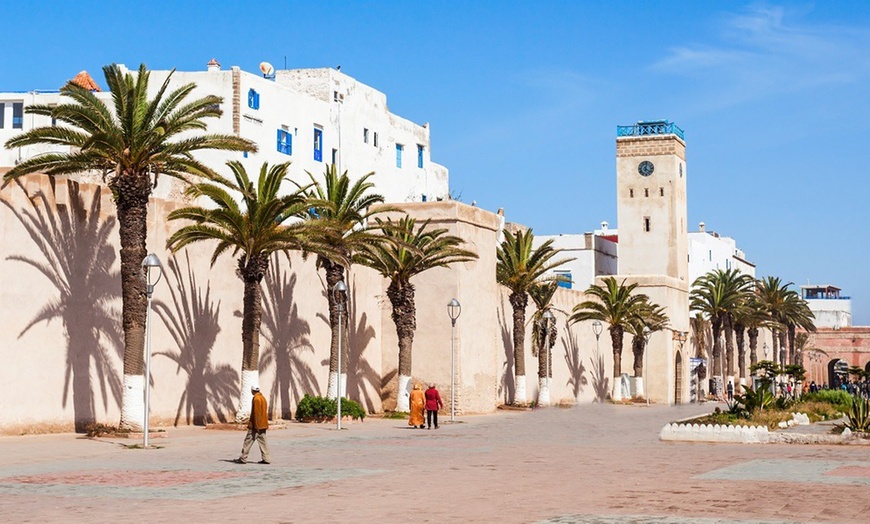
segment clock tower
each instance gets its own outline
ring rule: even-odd
[[[668,329],[654,333],[647,346],[643,374],[645,379],[632,372],[634,363],[631,350],[623,352],[622,371],[634,375],[634,381],[629,381],[632,395],[644,396],[645,388],[651,400],[660,403],[679,403],[687,400],[689,391],[688,374],[689,362],[684,333],[689,331],[688,267],[686,143],[683,130],[670,121],[642,121],[630,126],[618,126],[616,144],[618,235],[618,280],[638,284],[636,292],[648,295],[651,301],[665,308],[670,321]],[[614,398],[626,392],[625,384],[621,384],[623,391],[618,393],[614,387]]]

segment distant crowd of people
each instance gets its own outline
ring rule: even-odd
[[[852,395],[858,395],[864,398],[870,398],[870,380],[864,379],[862,380],[849,380],[839,381],[838,385],[833,388],[831,388],[826,382],[819,386],[813,381],[809,384],[809,392],[817,392],[821,390],[834,389],[840,389]]]

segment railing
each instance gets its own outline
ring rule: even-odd
[[[803,298],[806,300],[849,300],[852,298],[849,296],[836,296],[814,295],[808,295]]]
[[[641,121],[634,125],[630,126],[617,126],[617,137],[674,134],[685,141],[684,131],[672,122],[662,121],[651,121],[645,122]]]

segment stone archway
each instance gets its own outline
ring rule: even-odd
[[[828,366],[828,386],[832,389],[836,389],[848,379],[848,375],[849,363],[842,359],[836,358],[829,361]]]
[[[674,404],[681,404],[683,397],[683,359],[680,351],[677,350],[675,360],[674,402]]]

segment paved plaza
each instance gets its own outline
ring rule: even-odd
[[[870,448],[863,446],[754,445],[660,442],[657,435],[663,424],[709,410],[711,406],[621,406],[597,405],[462,417],[459,424],[444,423],[439,430],[410,429],[403,420],[368,419],[339,432],[331,425],[288,423],[286,428],[268,432],[274,464],[260,466],[256,445],[246,465],[234,464],[244,437],[243,432],[210,430],[196,427],[170,428],[170,438],[151,440],[160,449],[127,449],[131,441],[87,438],[68,434],[0,438],[0,521],[5,522],[372,522],[501,522],[678,524],[813,522],[870,522]]]

